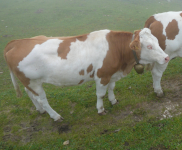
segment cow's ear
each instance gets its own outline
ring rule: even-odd
[[[131,45],[129,45],[132,50],[141,50],[141,46],[139,34],[141,30],[138,30],[134,32],[135,37],[134,35],[134,40],[129,44]]]
[[[132,50],[137,50],[135,51],[140,50],[141,50],[141,44],[139,40],[135,40],[131,42],[130,45],[129,45]]]

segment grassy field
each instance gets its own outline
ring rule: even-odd
[[[104,105],[108,115],[102,116],[97,115],[96,102],[96,91],[94,82],[89,82],[81,86],[67,87],[63,88],[47,84],[43,84],[51,107],[59,113],[65,118],[63,122],[59,123],[53,121],[47,113],[41,115],[36,111],[34,106],[21,85],[23,97],[18,99],[14,90],[9,73],[8,69],[3,57],[3,50],[7,43],[12,40],[40,35],[53,36],[66,36],[77,35],[91,32],[97,30],[104,29],[132,31],[143,28],[146,19],[153,14],[166,11],[181,11],[182,1],[178,0],[173,0],[170,3],[165,0],[92,0],[8,0],[0,0],[0,100],[0,149],[19,150],[38,150],[42,149],[46,150],[50,149],[89,150],[101,150],[105,149],[122,150],[149,150],[182,149],[182,102],[180,101],[182,96],[182,61],[179,57],[171,61],[162,78],[162,85],[166,96],[162,98],[157,98],[152,87],[152,79],[150,71],[142,75],[137,75],[134,70],[126,77],[116,83],[115,92],[116,98],[120,101],[117,105],[111,106],[106,95],[104,99]],[[69,144],[65,146],[62,143],[69,139]]]

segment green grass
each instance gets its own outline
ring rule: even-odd
[[[71,150],[80,149],[95,150],[102,149],[128,149],[132,150],[165,149],[182,149],[182,116],[180,115],[171,119],[166,119],[160,120],[156,116],[151,114],[143,107],[139,107],[142,103],[161,102],[153,92],[151,72],[146,72],[142,75],[137,75],[134,70],[126,77],[116,83],[115,92],[115,96],[120,101],[118,105],[112,106],[105,95],[104,106],[108,113],[104,116],[98,116],[96,108],[96,97],[95,82],[90,82],[80,86],[68,87],[62,88],[47,84],[44,84],[44,88],[51,107],[59,113],[66,119],[61,123],[57,123],[52,120],[47,113],[43,114],[39,114],[25,92],[23,87],[20,83],[23,94],[22,98],[17,98],[12,84],[8,69],[3,57],[3,49],[10,40],[30,37],[39,35],[54,36],[67,36],[83,34],[96,30],[104,29],[132,31],[143,28],[145,20],[152,14],[167,11],[180,11],[182,2],[179,0],[173,0],[170,4],[165,0],[158,1],[142,0],[138,1],[134,0],[56,0],[12,0],[0,0],[0,73],[0,91],[0,149],[30,150],[47,149],[67,149]],[[173,79],[178,77],[182,72],[182,60],[178,58],[170,62],[163,76],[162,81]],[[63,142],[67,140],[71,141],[69,145],[63,147]],[[164,88],[164,92],[172,92]]]

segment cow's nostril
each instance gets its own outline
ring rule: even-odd
[[[168,62],[169,60],[169,56],[165,58],[165,61]]]

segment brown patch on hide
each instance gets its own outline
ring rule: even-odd
[[[125,32],[111,31],[111,32],[107,34],[106,38],[108,42],[109,46],[109,51],[108,49],[105,59],[104,57],[103,65],[99,70],[98,68],[97,75],[100,79],[101,77],[101,81],[100,83],[104,85],[104,86],[108,84],[110,81],[111,76],[115,73],[119,71],[121,71],[125,73],[129,73],[133,67],[135,62],[135,60],[132,52],[129,46],[132,39],[133,34],[129,32]],[[137,40],[138,36],[136,34],[134,40]],[[140,51],[138,49],[137,55],[139,55]],[[135,33],[138,34],[139,32]]]
[[[158,39],[159,45],[164,51],[166,49],[165,40],[166,42],[166,37],[163,33],[163,26],[161,22],[160,21],[157,21],[153,22],[150,26],[151,33]]]
[[[93,65],[91,63],[87,69],[87,73],[91,72],[93,69]]]
[[[84,75],[84,70],[82,69],[79,73],[80,75]]]
[[[149,17],[145,23],[144,28],[150,28],[150,25],[157,20],[153,17],[155,16],[150,16],[152,17]]]
[[[182,13],[180,13],[181,18],[182,17]]]
[[[166,28],[166,33],[167,39],[172,40],[174,40],[176,35],[178,35],[179,32],[178,23],[174,18],[171,22],[169,22],[168,26]]]
[[[71,43],[76,42],[76,40],[82,41],[82,42],[86,40],[87,38],[87,34],[83,35],[70,37],[60,37],[59,39],[63,40],[62,44],[61,42],[60,44],[57,53],[58,51],[58,56],[62,58],[60,59],[67,59],[67,55],[70,51],[70,49]]]
[[[95,70],[94,72],[93,70],[93,72],[90,76],[92,79],[94,76]]]
[[[81,80],[78,84],[82,84],[84,81],[85,80]]]

